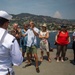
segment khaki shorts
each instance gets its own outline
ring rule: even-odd
[[[37,53],[37,49],[36,46],[32,46],[30,47],[26,47],[26,53],[33,53],[33,54]]]

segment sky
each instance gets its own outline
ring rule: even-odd
[[[27,13],[38,15],[50,16],[55,18],[66,19],[75,19],[75,0],[0,0],[0,10],[2,10],[6,11],[11,14],[14,14]]]

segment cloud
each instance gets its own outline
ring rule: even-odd
[[[62,16],[60,12],[58,11],[56,11],[53,17],[56,18],[62,19]]]

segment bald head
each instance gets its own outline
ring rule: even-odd
[[[13,29],[15,29],[15,31],[18,27],[18,23],[14,23],[13,25]]]
[[[33,21],[30,22],[30,27],[33,28],[34,28],[35,25]]]

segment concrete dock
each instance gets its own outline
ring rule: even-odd
[[[38,61],[40,62],[39,63],[40,73],[37,73],[35,67],[35,62],[32,62],[32,65],[24,68],[24,66],[28,63],[24,62],[19,66],[18,67],[14,66],[15,75],[75,75],[75,64],[74,66],[71,62],[73,59],[73,50],[72,49],[68,49],[66,55],[67,58],[68,56],[68,60],[67,60],[63,62],[60,61],[58,64],[55,59],[54,60],[56,53],[56,49],[54,49],[52,53],[51,51],[50,54],[52,62],[50,63],[46,60],[47,56],[46,58],[46,52],[44,52],[44,58],[43,62]],[[40,51],[38,48],[38,52],[37,50],[38,54],[38,57],[40,61]]]

